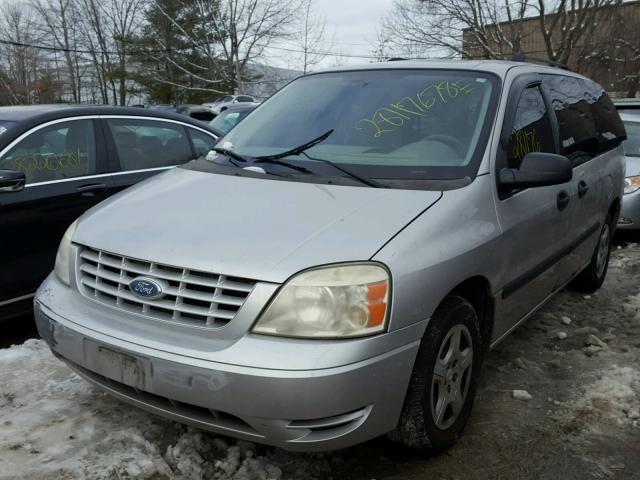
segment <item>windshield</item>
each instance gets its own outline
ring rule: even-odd
[[[452,179],[475,175],[484,147],[497,101],[498,80],[489,74],[456,70],[371,70],[317,74],[303,77],[289,84],[233,129],[224,139],[221,146],[248,157],[270,156],[295,148],[331,130],[332,134],[325,140],[305,152],[306,156],[295,156],[299,164],[310,165],[314,158],[348,166],[371,178],[408,179]]]
[[[625,155],[629,156],[640,157],[640,116],[638,122],[630,121],[623,121],[625,128],[627,136],[627,140],[624,141],[623,144]]]
[[[251,112],[249,110],[245,111],[227,111],[229,110],[223,112],[212,120],[209,125],[225,133],[229,131],[245,117]]]

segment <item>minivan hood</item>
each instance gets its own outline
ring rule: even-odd
[[[395,234],[441,197],[441,192],[385,189],[317,184],[222,175],[175,168],[122,192],[97,206],[81,218],[73,238],[74,242],[117,254],[179,267],[259,280],[281,283],[296,272],[314,266],[336,262],[368,260]]]

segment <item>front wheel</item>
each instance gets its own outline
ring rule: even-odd
[[[475,396],[482,357],[482,352],[478,319],[473,306],[464,298],[451,295],[446,298],[438,308],[432,318],[419,348],[398,426],[389,436],[393,440],[414,448],[418,448],[435,452],[444,450],[454,444],[461,433],[469,418]]]
[[[600,231],[596,247],[589,264],[570,284],[570,288],[577,291],[585,293],[590,293],[594,292],[600,288],[605,279],[608,268],[611,248],[611,243],[613,232],[613,227],[611,215],[609,213]]]

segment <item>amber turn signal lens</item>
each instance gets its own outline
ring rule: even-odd
[[[370,327],[381,325],[385,323],[387,308],[388,282],[379,282],[381,283],[369,284],[368,287],[368,306],[370,317],[367,326]]]

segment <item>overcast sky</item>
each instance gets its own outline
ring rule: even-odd
[[[315,0],[315,11],[326,18],[326,27],[328,39],[334,38],[334,44],[326,47],[332,52],[348,55],[371,55],[377,36],[377,30],[383,17],[390,11],[393,0]],[[367,58],[354,58],[329,56],[323,60],[321,66],[328,67],[333,66],[338,63],[347,65],[368,62]],[[279,66],[295,68],[295,59],[287,59],[287,52],[273,50],[274,62]]]

